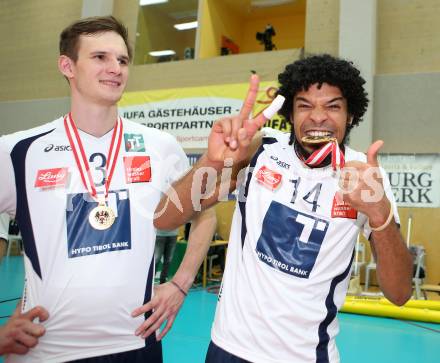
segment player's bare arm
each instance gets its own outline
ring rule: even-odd
[[[214,209],[208,209],[198,214],[193,218],[186,251],[178,270],[171,281],[155,287],[155,293],[153,299],[146,304],[133,311],[132,316],[135,317],[143,314],[148,311],[152,310],[153,314],[138,327],[136,334],[145,338],[161,327],[164,322],[166,322],[161,332],[157,335],[156,339],[161,340],[171,328],[174,321],[187,293],[193,282],[199,268],[208,250],[211,239],[215,232],[216,224],[216,217]]]
[[[412,289],[412,260],[398,227],[393,218],[393,208],[384,191],[377,158],[377,154],[383,145],[383,141],[377,141],[369,147],[367,154],[367,162],[353,161],[347,162],[344,169],[353,168],[357,175],[356,187],[352,188],[350,177],[353,173],[342,173],[341,188],[347,191],[342,193],[343,200],[357,210],[368,216],[370,225],[372,229],[371,244],[377,265],[377,277],[381,288],[384,294],[389,300],[398,305],[402,305],[410,298]]]
[[[33,322],[37,317],[41,323],[47,320],[49,316],[47,311],[43,308],[39,306],[33,308],[25,313],[21,313],[21,303],[19,303],[13,314],[4,326],[0,327],[0,355],[5,354],[26,354],[29,350],[38,344],[38,339],[45,334],[45,329],[41,324]]]
[[[226,117],[216,121],[213,126],[208,141],[208,150],[188,173],[173,185],[171,192],[162,198],[156,210],[158,216],[154,223],[156,228],[163,229],[171,229],[184,223],[192,217],[197,211],[206,209],[215,204],[222,197],[222,193],[226,194],[235,189],[240,172],[249,162],[250,157],[261,142],[261,136],[257,132],[264,124],[268,118],[272,117],[279,107],[276,105],[267,112],[263,112],[253,119],[250,118],[256,100],[259,83],[258,75],[251,75],[249,90],[239,114],[235,116]],[[221,187],[224,181],[221,177],[222,169],[232,167],[231,177],[227,180],[229,187]],[[209,180],[208,170],[216,174],[214,178]],[[170,202],[173,198],[180,203]]]

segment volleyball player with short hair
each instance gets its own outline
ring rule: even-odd
[[[170,328],[192,282],[189,278],[184,286],[180,281],[187,275],[194,275],[198,268],[185,260],[171,282],[163,284],[153,292],[155,230],[153,224],[156,206],[162,194],[190,166],[181,147],[171,135],[118,117],[117,104],[126,86],[131,52],[125,27],[112,16],[81,19],[65,29],[60,36],[59,70],[68,81],[71,92],[71,109],[68,114],[40,127],[5,136],[0,139],[0,162],[3,174],[0,183],[0,212],[7,212],[18,220],[24,244],[25,284],[21,307],[0,330],[0,354],[10,353],[6,360],[11,363],[22,362],[162,362],[162,350],[160,340]],[[209,225],[209,212],[195,216],[194,240],[189,242],[188,249],[206,250],[208,245],[197,226],[202,220]],[[145,321],[156,328],[147,332],[140,327]],[[136,310],[146,302],[149,310],[139,314]],[[162,323],[166,323],[163,331],[157,331]]]

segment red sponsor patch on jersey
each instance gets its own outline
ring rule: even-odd
[[[270,169],[265,166],[262,166],[258,171],[256,175],[257,179],[258,182],[272,190],[274,190],[280,185],[282,178],[282,174],[276,172]]]
[[[340,218],[357,219],[357,211],[348,204],[342,201],[342,203],[338,203],[338,202],[334,196],[332,205],[331,216],[333,218]]]
[[[129,157],[124,157],[124,165],[126,181],[128,183],[132,183],[151,182],[151,173],[150,156],[131,156]]]
[[[62,168],[57,168],[38,170],[36,179],[35,183],[35,187],[40,188],[57,187],[66,185],[68,173],[68,168],[64,167]]]

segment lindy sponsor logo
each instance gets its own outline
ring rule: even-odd
[[[338,203],[338,202],[334,196],[332,205],[331,216],[333,218],[340,218],[357,219],[357,211],[348,204],[342,201],[342,203]]]
[[[274,190],[278,187],[281,182],[282,178],[281,174],[271,170],[265,166],[262,166],[258,171],[256,175],[257,177],[257,181],[261,184],[272,190]]]
[[[44,149],[45,152],[56,151],[56,152],[61,151],[71,151],[71,149],[70,145],[60,145],[48,144]]]
[[[275,156],[271,155],[270,158],[275,161],[277,165],[281,167],[286,169],[290,169],[290,164],[287,163],[281,160],[279,160],[277,156]]]
[[[124,165],[126,181],[128,183],[134,183],[147,182],[151,181],[151,175],[150,156],[134,156],[132,157],[124,157]]]
[[[124,136],[125,146],[125,150],[128,152],[145,152],[145,148],[143,136],[142,134],[129,134],[125,133]]]
[[[67,180],[68,170],[65,166],[62,168],[58,168],[38,170],[36,179],[35,183],[35,187],[40,188],[52,187],[59,186],[64,186]]]

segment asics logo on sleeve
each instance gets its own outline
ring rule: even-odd
[[[62,151],[71,151],[71,149],[70,145],[59,145],[49,144],[44,148],[44,152],[57,151],[55,152]]]
[[[288,164],[288,163],[281,160],[279,160],[277,156],[271,155],[270,158],[275,161],[277,165],[285,169],[290,169],[290,164]]]

